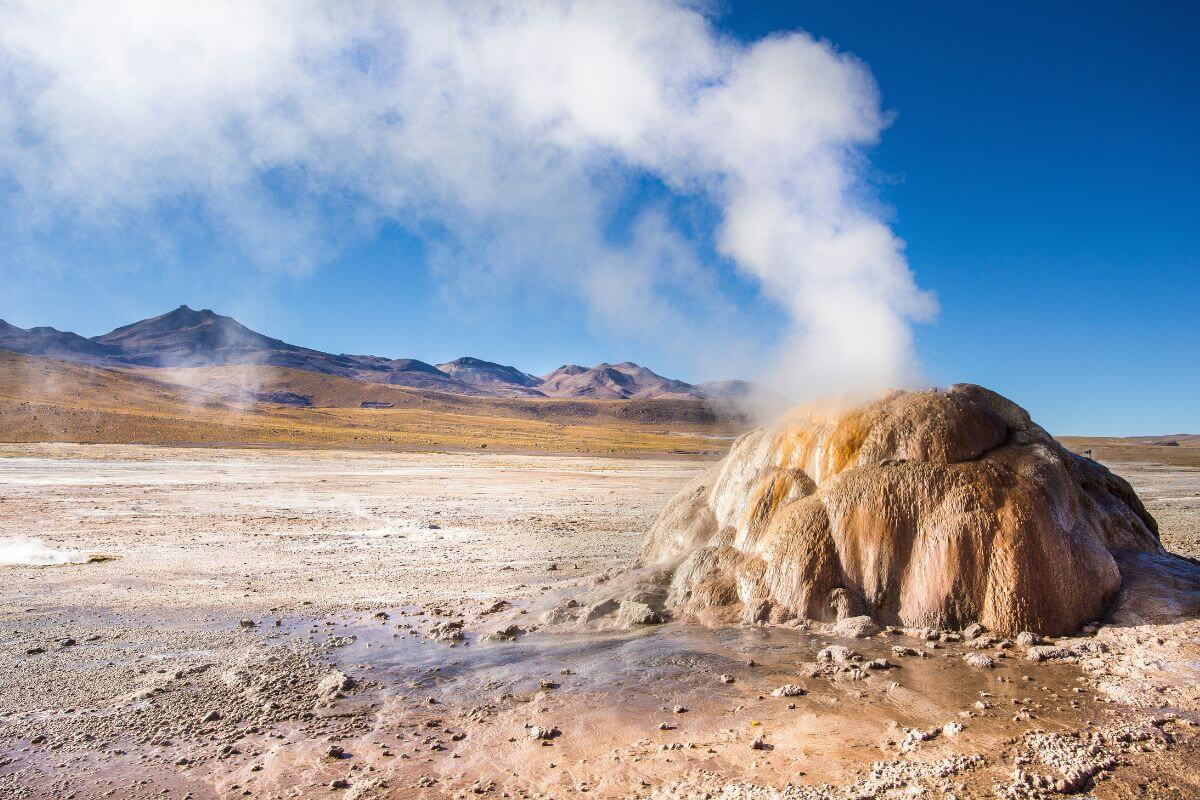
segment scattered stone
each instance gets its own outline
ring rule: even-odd
[[[336,699],[343,692],[355,687],[357,682],[339,670],[333,670],[317,683],[316,692],[319,697],[325,701]]]
[[[540,615],[539,620],[543,625],[554,625],[574,621],[577,615],[573,610],[573,606],[569,604],[563,604],[547,610]]]
[[[817,655],[817,661],[827,663],[846,664],[859,655],[849,648],[841,645],[831,645],[819,651]]]
[[[561,730],[556,727],[543,727],[534,725],[530,727],[528,731],[528,737],[535,740],[548,741],[561,736]]]
[[[771,694],[776,697],[797,697],[807,695],[806,688],[792,684],[785,684],[771,691]]]
[[[524,629],[515,624],[511,624],[503,628],[495,631],[481,638],[485,641],[503,641],[510,642],[515,641],[520,636],[526,633]]]
[[[1026,658],[1031,661],[1040,662],[1048,660],[1054,660],[1072,657],[1073,653],[1068,648],[1055,645],[1036,645],[1028,648],[1026,652]]]
[[[447,620],[435,624],[431,629],[429,633],[429,638],[440,641],[460,641],[464,639],[464,620]]]
[[[903,752],[910,752],[916,749],[918,745],[922,742],[930,740],[938,736],[941,732],[940,728],[935,727],[926,730],[916,729],[909,729],[900,744],[899,749]]]
[[[735,677],[731,675],[727,674],[722,674],[718,676],[718,682],[725,684],[731,684],[735,682]]]
[[[898,657],[917,657],[924,658],[929,656],[925,652],[911,647],[899,645],[895,645],[891,647],[891,652]]]
[[[621,604],[615,599],[609,598],[587,607],[583,611],[579,619],[585,623],[594,621],[610,615],[617,611]]]
[[[983,653],[969,653],[963,656],[963,661],[968,665],[973,667],[989,669],[995,667],[995,662],[993,658]]]
[[[833,627],[832,631],[834,635],[847,638],[866,638],[879,633],[882,629],[870,616],[862,615],[839,620]]]
[[[617,611],[616,624],[621,627],[631,627],[635,625],[642,625],[661,624],[664,620],[661,614],[655,611],[648,605],[641,602],[627,600],[621,602]]]

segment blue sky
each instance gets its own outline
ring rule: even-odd
[[[893,117],[876,144],[864,148],[866,176],[879,202],[877,211],[902,240],[916,285],[937,295],[939,315],[914,326],[916,356],[929,383],[978,382],[1011,396],[1056,434],[1200,433],[1200,151],[1200,11],[1191,3],[1006,4],[992,8],[962,3],[733,4],[715,20],[719,31],[751,44],[774,32],[802,29],[861,59],[878,84],[883,109]],[[566,363],[632,360],[690,381],[743,376],[736,358],[715,367],[688,356],[708,346],[693,333],[630,329],[595,315],[586,298],[548,289],[535,277],[492,280],[477,262],[499,248],[446,246],[455,234],[416,211],[355,226],[355,199],[323,195],[316,218],[336,220],[310,247],[304,229],[295,234],[313,256],[302,270],[252,266],[226,226],[183,200],[123,211],[110,228],[81,212],[29,227],[0,226],[8,245],[0,266],[9,288],[0,301],[0,317],[22,326],[46,324],[90,335],[184,304],[226,312],[264,333],[320,349],[444,361],[466,353],[541,373]],[[724,302],[738,306],[734,337],[765,342],[779,336],[787,315],[760,290],[760,281],[714,250],[713,206],[665,185],[656,175],[619,174],[608,235],[627,236],[625,220],[660,208],[695,257],[712,272]],[[687,297],[678,306],[696,314],[709,300]],[[287,195],[294,184],[280,179],[271,190]]]

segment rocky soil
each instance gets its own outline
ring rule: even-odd
[[[1051,640],[962,631],[878,629],[864,624],[704,627],[658,617],[622,583],[656,512],[704,465],[633,460],[477,455],[385,455],[56,445],[5,447],[0,463],[0,537],[39,537],[46,546],[112,558],[52,567],[0,567],[0,796],[46,798],[419,797],[1000,798],[1186,798],[1200,796],[1200,623],[1094,628]],[[1200,557],[1200,472],[1144,465],[1109,465],[1133,483],[1160,524],[1167,547]]]

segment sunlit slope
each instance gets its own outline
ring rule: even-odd
[[[1174,435],[1176,436],[1119,438],[1115,437],[1058,437],[1062,443],[1075,452],[1084,454],[1090,451],[1091,457],[1109,463],[1147,463],[1200,468],[1200,439],[1195,435]],[[1165,446],[1148,442],[1175,441],[1177,446]]]
[[[233,399],[262,400],[289,394],[302,398],[314,407],[359,408],[364,403],[391,404],[395,407],[544,420],[563,423],[586,421],[600,422],[670,424],[672,430],[691,428],[707,433],[719,428],[731,433],[743,431],[747,424],[732,404],[697,399],[599,400],[481,397],[372,383],[304,370],[263,365],[229,365],[189,368],[121,368],[150,379],[218,394]]]
[[[592,453],[713,455],[724,450],[731,425],[720,425],[701,407],[672,406],[670,401],[648,401],[642,404],[571,401],[535,401],[460,397],[377,385],[283,368],[221,367],[186,370],[123,370],[94,367],[0,351],[0,439],[11,442],[45,442],[321,446],[372,449],[479,449]],[[311,408],[253,401],[251,395],[285,391],[311,397]],[[359,408],[362,402],[393,403],[392,408]]]

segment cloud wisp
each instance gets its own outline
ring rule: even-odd
[[[384,3],[256,2],[157,3],[121,0],[109,4],[8,2],[0,10],[0,206],[25,229],[67,224],[86,230],[143,223],[168,209],[187,209],[259,269],[303,272],[320,267],[356,236],[368,236],[382,224],[400,224],[429,240],[431,265],[450,284],[489,287],[535,287],[581,301],[595,324],[647,339],[668,339],[714,355],[752,354],[775,367],[776,384],[796,394],[864,390],[909,382],[917,374],[910,325],[937,313],[933,297],[917,288],[899,240],[878,213],[864,175],[864,154],[887,124],[875,83],[863,63],[800,31],[746,43],[721,35],[709,18],[687,2]],[[775,342],[747,345],[737,340],[738,303],[723,286],[722,264],[750,283],[788,319]],[[678,209],[696,209],[716,222],[700,236],[682,226]],[[630,194],[648,185],[662,188],[655,200],[629,205]]]

